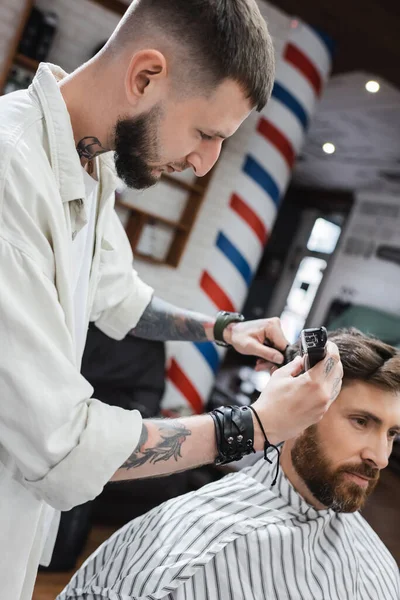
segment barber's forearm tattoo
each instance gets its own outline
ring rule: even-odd
[[[333,384],[330,398],[332,401],[336,399],[339,394],[341,387],[341,383],[342,379],[339,377],[338,377],[334,380]]]
[[[200,342],[207,341],[206,328],[212,328],[214,324],[210,319],[203,315],[177,308],[170,304],[160,299],[155,297],[146,309],[136,327],[130,333],[135,336],[146,339],[164,341],[185,341]]]
[[[174,420],[169,420],[163,421],[153,421],[158,427],[160,433],[161,441],[153,447],[146,447],[148,440],[148,429],[144,423],[138,446],[128,460],[123,464],[121,468],[128,469],[140,467],[146,463],[155,464],[162,461],[167,461],[174,457],[176,463],[181,456],[181,448],[187,437],[191,435],[191,431],[178,421]]]
[[[98,138],[90,136],[86,136],[80,140],[76,147],[78,154],[81,159],[91,160],[101,154],[108,152],[108,149],[104,148]]]
[[[329,357],[326,362],[325,364],[324,371],[325,376],[327,377],[333,369],[336,363],[334,359],[331,357]]]

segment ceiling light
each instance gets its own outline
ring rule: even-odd
[[[376,81],[370,80],[372,81],[368,81],[365,86],[367,91],[371,93],[377,93],[380,89],[380,84]]]
[[[322,148],[325,153],[328,154],[334,154],[336,150],[334,144],[330,143],[325,143]]]

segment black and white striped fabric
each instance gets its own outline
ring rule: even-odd
[[[294,489],[281,470],[275,487],[271,488],[275,467],[261,459],[254,466],[226,477],[197,491],[170,501],[131,522],[117,532],[87,560],[57,600],[341,600],[392,600],[400,598],[399,570],[392,556],[375,533],[359,513],[337,514],[330,510],[315,511]]]

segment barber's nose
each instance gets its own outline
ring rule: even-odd
[[[203,177],[210,171],[217,161],[221,152],[222,142],[215,140],[214,142],[205,142],[200,150],[191,154],[187,157],[187,161],[192,167],[197,177]],[[204,145],[207,143],[207,146]]]

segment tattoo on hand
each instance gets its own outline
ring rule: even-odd
[[[326,377],[328,376],[334,367],[336,363],[334,359],[330,357],[326,361],[324,369],[324,373]]]
[[[336,399],[339,394],[341,386],[341,381],[343,380],[339,377],[337,377],[334,381],[332,388],[331,396],[330,398],[332,401]]]
[[[89,136],[87,136],[80,140],[76,148],[78,153],[79,157],[84,159],[91,160],[99,155],[109,151],[105,148],[104,148],[98,138]]]
[[[148,462],[154,464],[163,461],[167,461],[173,457],[176,463],[181,456],[181,448],[187,437],[191,435],[191,431],[177,421],[155,421],[158,426],[162,440],[154,447],[145,447],[148,440],[148,429],[144,424],[138,445],[134,452],[122,466],[121,468],[129,469],[139,467]]]

